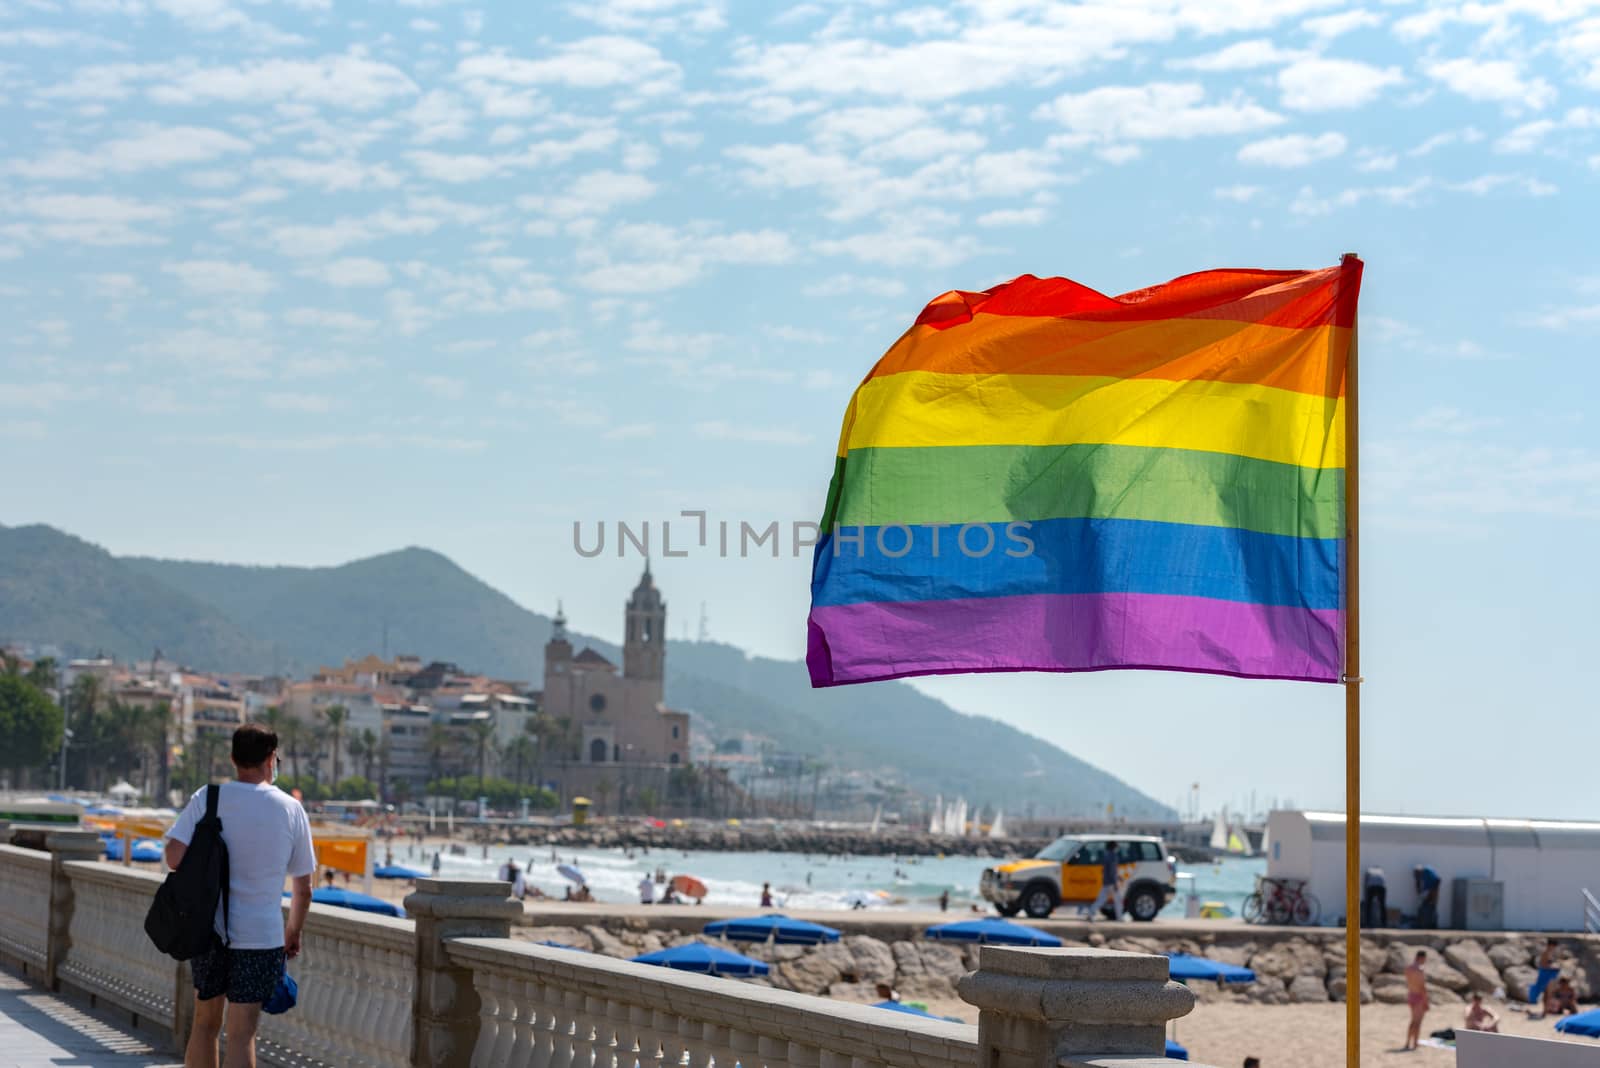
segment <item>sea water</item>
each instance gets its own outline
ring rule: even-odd
[[[491,878],[508,859],[523,867],[528,883],[559,899],[570,884],[557,870],[559,864],[578,868],[597,901],[616,903],[639,902],[639,881],[659,869],[667,876],[690,874],[707,885],[706,905],[758,907],[763,883],[770,883],[776,906],[795,910],[935,908],[942,892],[949,892],[951,912],[967,912],[974,903],[987,910],[976,889],[983,869],[999,860],[961,856],[882,856],[785,853],[620,849],[491,846],[485,859],[481,846],[469,845],[465,856],[441,854],[441,876],[448,878]],[[1192,873],[1199,900],[1220,902],[1235,914],[1265,868],[1265,860],[1230,858],[1213,863],[1179,866],[1180,872]],[[430,869],[433,853],[401,843],[395,849],[395,862],[424,870]],[[1162,915],[1183,917],[1184,902],[1175,898]]]

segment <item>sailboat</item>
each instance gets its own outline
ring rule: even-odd
[[[1226,818],[1226,806],[1215,816],[1209,843],[1210,848],[1222,852],[1227,851],[1229,847],[1229,833]]]
[[[869,831],[870,834],[876,835],[879,831],[882,810],[881,802],[875,810]]]
[[[930,822],[929,832],[936,835],[943,833],[943,822],[944,812],[942,795],[936,795]]]
[[[1249,841],[1249,837],[1244,828],[1242,817],[1236,817],[1230,826],[1226,848],[1230,854],[1243,855],[1249,855],[1252,851]]]
[[[1003,812],[997,808],[995,816],[990,826],[988,837],[993,838],[1003,838],[1006,834],[1003,823]]]

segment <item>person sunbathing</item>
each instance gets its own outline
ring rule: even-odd
[[[1576,991],[1568,977],[1563,976],[1546,988],[1544,995],[1544,1014],[1549,1015],[1575,1014],[1579,1011]]]
[[[1484,1005],[1481,994],[1474,993],[1465,1012],[1464,1029],[1498,1033],[1499,1016],[1491,1009]]]

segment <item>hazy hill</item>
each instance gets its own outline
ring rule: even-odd
[[[0,528],[0,637],[55,643],[78,655],[102,649],[121,658],[146,657],[154,646],[199,668],[297,674],[387,647],[538,685],[550,620],[521,606],[436,552],[414,547],[329,568],[265,567],[117,557],[48,527]],[[898,768],[914,788],[1017,809],[1032,803],[1043,813],[1099,812],[1109,800],[1125,815],[1166,814],[1166,807],[1060,749],[997,721],[963,714],[901,682],[812,690],[803,663],[750,656],[720,643],[671,642],[668,655],[667,700],[724,730],[748,730],[770,736],[787,749],[820,755],[830,766],[865,769]],[[619,651],[609,642],[573,635],[614,659]]]
[[[270,642],[244,630],[213,605],[184,594],[132,568],[97,546],[44,525],[0,528],[0,639],[55,645],[81,656],[102,652],[127,660],[148,658],[158,645],[165,655],[187,663],[211,665],[239,665],[242,670],[270,670],[274,656]]]

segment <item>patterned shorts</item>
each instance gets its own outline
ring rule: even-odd
[[[268,949],[229,949],[218,941],[205,953],[190,960],[197,999],[210,1000],[225,993],[229,1002],[239,1004],[261,1004],[271,997],[284,970],[286,957],[284,948]]]

